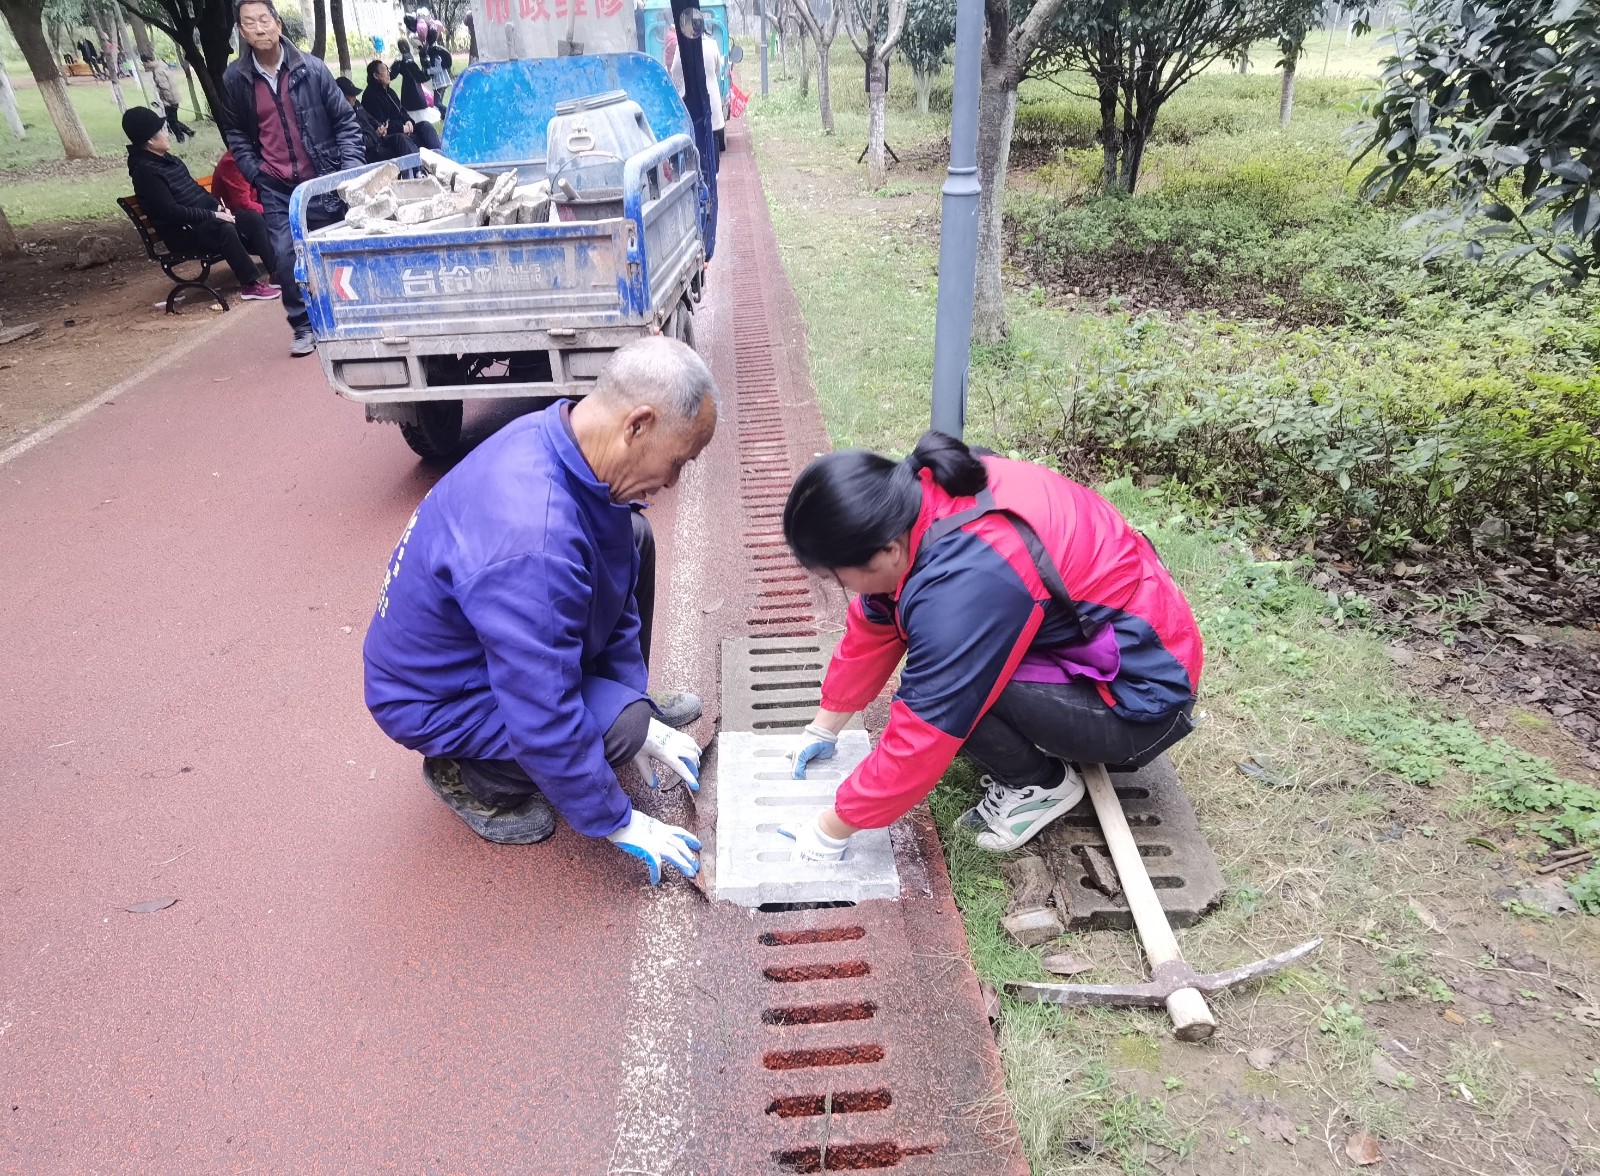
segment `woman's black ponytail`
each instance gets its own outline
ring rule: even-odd
[[[929,469],[938,485],[953,497],[974,496],[986,488],[988,483],[987,469],[964,442],[940,431],[929,429],[922,437],[906,462],[914,472],[924,468]]]
[[[798,477],[788,497],[783,516],[784,538],[798,562],[811,569],[857,568],[866,566],[879,551],[911,530],[921,510],[922,492],[918,471],[929,468],[940,487],[955,497],[975,495],[987,486],[987,470],[962,441],[931,429],[922,437],[912,455],[900,463],[866,450],[845,450],[826,454],[812,461]]]

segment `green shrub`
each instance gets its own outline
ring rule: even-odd
[[[1281,533],[1352,545],[1373,559],[1388,557],[1412,541],[1459,542],[1487,515],[1505,518],[1520,536],[1556,534],[1600,525],[1600,330],[1592,305],[1572,303],[1460,311],[1429,329],[1416,322],[1335,330],[1309,328],[1266,336],[1258,328],[1206,318],[1178,324],[1153,314],[1081,319],[1083,352],[1070,366],[1033,354],[991,355],[986,378],[1022,408],[1015,432],[1081,476],[1128,473],[1180,479],[1201,501],[1246,511]]]

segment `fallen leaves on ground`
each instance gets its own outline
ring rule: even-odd
[[[131,905],[125,908],[129,913],[144,914],[153,913],[171,907],[179,900],[174,897],[168,897],[142,901]]]
[[[1379,1163],[1383,1158],[1378,1142],[1372,1135],[1363,1130],[1354,1133],[1348,1137],[1345,1146],[1345,1154],[1356,1166],[1370,1166]]]

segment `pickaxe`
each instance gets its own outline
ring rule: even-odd
[[[1187,1042],[1209,1039],[1217,1026],[1204,996],[1275,973],[1322,945],[1319,937],[1274,956],[1223,972],[1199,975],[1183,958],[1104,765],[1096,764],[1083,765],[1085,782],[1151,968],[1151,981],[1138,985],[1092,985],[1007,982],[1004,989],[1016,998],[1042,1003],[1155,1007],[1165,1005],[1173,1022],[1176,1037]]]

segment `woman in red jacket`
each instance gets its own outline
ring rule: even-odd
[[[1148,541],[1102,496],[1039,465],[976,454],[955,438],[930,430],[904,462],[859,450],[824,454],[805,468],[789,494],[784,515],[785,540],[801,565],[830,573],[856,596],[823,684],[821,708],[791,756],[798,779],[811,761],[830,758],[849,718],[877,697],[903,658],[905,664],[882,739],[838,789],[834,805],[807,824],[782,830],[808,860],[836,860],[856,829],[888,826],[925,798],[959,752],[987,768],[984,799],[961,819],[983,848],[998,852],[1018,847],[1080,802],[1085,788],[1073,764],[1102,763],[1116,771],[1141,767],[1186,734],[1203,663],[1201,639],[1190,609]]]

